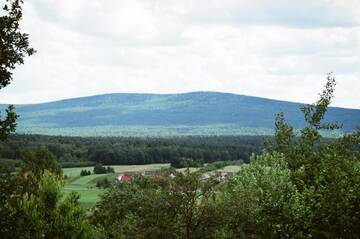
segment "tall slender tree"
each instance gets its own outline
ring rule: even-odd
[[[13,71],[16,66],[24,63],[24,58],[35,53],[35,50],[29,46],[29,41],[28,34],[20,32],[20,22],[22,18],[22,10],[23,0],[6,0],[2,5],[4,15],[0,17],[0,90],[8,85],[9,85],[13,78]],[[14,108],[11,104],[6,110],[6,114],[4,118],[0,116],[0,140],[5,140],[10,133],[15,131],[17,115],[14,111]]]

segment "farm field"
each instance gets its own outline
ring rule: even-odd
[[[93,171],[93,167],[85,167],[67,168],[63,168],[63,173],[67,178],[63,191],[67,195],[72,192],[78,192],[80,196],[80,202],[85,208],[89,208],[93,206],[99,199],[104,190],[96,187],[96,182],[105,178],[112,180],[116,178],[119,175],[125,172],[135,172],[147,170],[158,170],[162,168],[166,168],[170,166],[169,164],[149,164],[147,165],[116,165],[110,166],[115,169],[115,173],[105,174],[93,174],[86,176],[80,176],[81,170],[86,170]]]
[[[162,168],[166,168],[170,167],[170,164],[149,164],[145,165],[111,165],[109,166],[115,169],[115,173],[101,174],[93,174],[86,176],[80,176],[80,172],[83,170],[93,171],[93,167],[83,167],[67,168],[63,168],[63,175],[67,177],[63,192],[67,195],[73,192],[77,192],[80,196],[80,202],[85,208],[89,208],[95,205],[95,204],[100,198],[104,190],[96,187],[97,182],[106,178],[110,181],[114,180],[119,175],[125,172],[141,172],[145,170],[159,170]],[[235,173],[240,170],[241,166],[233,165],[225,166],[224,170]],[[188,168],[181,168],[176,170],[180,172],[185,172]],[[200,169],[198,168],[189,168],[190,172],[194,172]],[[214,175],[216,170],[206,173],[209,175]]]
[[[241,166],[237,165],[230,165],[223,168],[224,171],[236,173],[240,171],[241,170]]]
[[[181,168],[176,170],[176,171],[184,173],[185,172],[189,169],[190,172],[195,172],[199,170],[201,168],[191,167],[189,168]]]

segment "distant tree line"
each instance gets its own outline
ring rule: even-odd
[[[101,163],[105,165],[118,164],[175,163],[182,158],[190,159],[196,162],[208,163],[218,161],[241,160],[248,163],[252,153],[260,153],[263,148],[264,137],[255,136],[224,136],[202,137],[198,136],[188,137],[160,138],[121,138],[123,137],[97,138],[66,137],[56,136],[24,135],[12,135],[7,142],[0,142],[0,158],[5,159],[20,159],[21,152],[26,148],[35,148],[41,145],[46,147],[59,160],[63,167],[93,166],[97,163]]]
[[[180,157],[182,158],[177,158],[171,161],[171,167],[178,168],[198,167],[202,167],[203,165],[203,161],[198,161],[194,160],[191,158],[186,158]]]
[[[103,165],[99,163],[95,165],[93,170],[94,174],[100,174],[113,173],[115,172],[114,168],[108,166],[108,167],[103,166]]]

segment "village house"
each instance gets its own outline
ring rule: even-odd
[[[123,183],[127,182],[131,182],[133,180],[133,176],[129,175],[120,175],[117,177],[117,181]]]
[[[141,173],[139,172],[125,172],[117,177],[117,181],[121,183],[127,182],[131,182],[134,178],[135,176],[140,175],[144,177],[151,178],[159,179],[164,177],[163,173],[162,173],[158,171],[145,171]],[[174,177],[173,173],[170,177]]]

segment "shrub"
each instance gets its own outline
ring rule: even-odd
[[[81,170],[80,175],[81,176],[86,176],[91,175],[91,171],[89,170]]]

